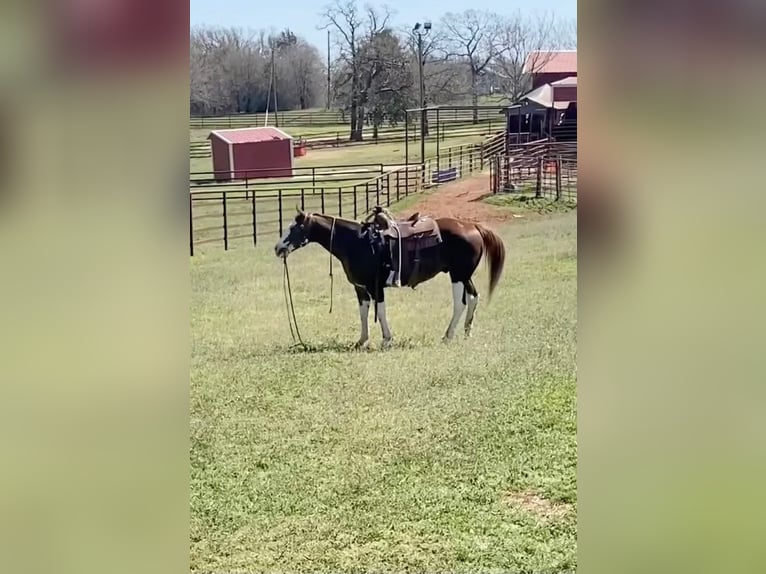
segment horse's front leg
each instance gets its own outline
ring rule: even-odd
[[[360,338],[355,345],[356,348],[362,348],[366,346],[369,341],[369,322],[370,297],[365,288],[355,287],[358,300],[361,327]]]
[[[388,323],[386,313],[385,296],[383,287],[382,286],[377,289],[375,300],[376,300],[376,304],[377,318],[380,323],[383,340],[381,347],[385,349],[390,347],[392,342],[392,335],[390,327]]]

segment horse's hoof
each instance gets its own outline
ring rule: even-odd
[[[382,343],[381,348],[384,350],[390,349],[392,345],[392,339],[384,339]]]
[[[359,350],[359,349],[363,349],[367,347],[369,343],[369,339],[365,340],[360,340],[356,342],[353,346],[353,348]]]
[[[452,337],[446,335],[442,337],[441,342],[445,344],[451,343],[452,341]]]

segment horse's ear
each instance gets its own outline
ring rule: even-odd
[[[295,209],[297,214],[301,214],[302,212],[299,207],[297,203],[295,205]]]

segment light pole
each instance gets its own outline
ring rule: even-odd
[[[423,36],[427,35],[431,29],[431,22],[424,22],[421,30],[421,25],[419,22],[414,25],[413,31],[417,36],[418,67],[419,69],[419,97],[421,112],[420,132],[421,138],[421,167],[423,174],[423,179],[425,182],[425,145],[426,115],[425,86],[423,70],[424,65],[423,50]]]

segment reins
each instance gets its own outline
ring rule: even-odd
[[[330,305],[329,312],[331,315],[333,308],[333,286],[334,282],[333,269],[333,257],[332,250],[333,242],[336,219],[337,218],[333,217],[330,235],[329,252],[329,266],[330,288]]]
[[[306,346],[301,337],[295,315],[294,306],[292,295],[287,259],[286,256],[283,260],[284,265],[283,282],[283,289],[284,293],[289,325],[292,339],[294,344],[299,343],[305,350]],[[293,330],[293,324],[294,323],[295,327]],[[288,301],[288,294],[289,296],[289,304]]]

